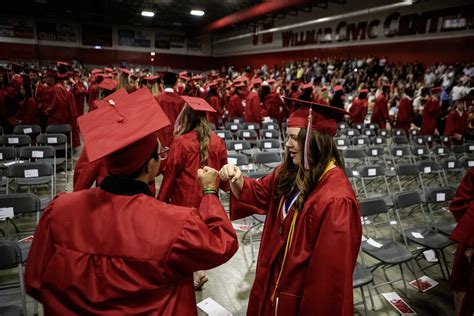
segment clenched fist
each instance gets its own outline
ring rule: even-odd
[[[236,166],[231,164],[227,164],[223,166],[219,172],[219,175],[222,181],[229,181],[234,182],[240,179],[242,175],[242,173],[240,169]]]
[[[202,169],[198,169],[197,173],[200,183],[202,189],[207,188],[216,188],[216,182],[218,174],[217,170],[207,166],[206,166]]]

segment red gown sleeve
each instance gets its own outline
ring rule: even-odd
[[[451,235],[450,239],[472,248],[474,247],[474,174],[474,168],[471,168],[468,173],[463,179],[457,190],[455,195],[449,208],[455,217],[458,223]]]
[[[86,150],[84,149],[81,154],[76,164],[74,172],[73,181],[73,191],[77,191],[86,189],[90,189],[95,182],[101,180],[104,176],[102,168],[103,161],[100,159],[91,163],[87,158]]]
[[[348,198],[338,198],[329,203],[323,213],[323,218],[314,229],[321,229],[315,242],[303,288],[304,292],[299,311],[300,315],[353,315],[353,299],[352,276],[360,245],[362,233],[360,219],[357,202]]]
[[[265,214],[269,208],[273,196],[272,195],[273,184],[275,180],[275,171],[270,174],[259,179],[251,179],[247,177],[244,177],[244,183],[239,200],[232,194],[230,194],[230,215],[231,221],[249,216],[253,214]]]
[[[445,136],[452,136],[455,132],[456,124],[455,119],[453,114],[455,113],[451,112],[448,116],[446,120],[446,125],[444,133]]]
[[[51,212],[52,210],[51,205],[55,202],[52,202],[44,211],[36,228],[31,248],[28,255],[25,273],[25,282],[26,292],[36,300],[41,301],[41,290],[43,275],[50,259],[54,252],[54,249],[50,233],[51,227]]]
[[[178,139],[174,139],[171,144],[168,155],[166,166],[163,173],[163,180],[161,184],[159,193],[157,199],[166,203],[170,203],[170,200],[173,193],[174,188],[176,184],[176,179],[178,179],[180,174],[182,171],[184,166],[184,162],[182,160],[183,156]]]
[[[191,211],[189,219],[186,222],[182,230],[170,248],[166,258],[166,266],[170,267],[165,271],[174,271],[180,274],[185,275],[195,271],[211,269],[229,260],[238,249],[238,243],[236,233],[221,204],[216,195],[208,194],[203,196],[198,210]],[[174,275],[169,275],[168,278],[174,278]]]

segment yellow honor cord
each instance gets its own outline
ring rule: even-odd
[[[283,260],[279,273],[271,298],[272,304],[275,300],[284,268],[286,262],[286,258],[291,246],[293,238],[296,225],[296,220],[298,216],[299,212],[297,209],[295,209],[286,242]],[[335,165],[335,161],[333,158],[328,164],[325,169],[319,180],[321,180],[326,173]],[[284,197],[282,196],[279,204],[278,213],[279,213],[284,201]]]

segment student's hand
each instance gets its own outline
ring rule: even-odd
[[[216,188],[216,182],[218,174],[218,171],[210,167],[206,166],[202,169],[198,169],[197,173],[200,183],[202,189],[207,188]]]
[[[236,166],[231,164],[227,164],[223,166],[219,172],[219,175],[222,181],[229,181],[234,182],[238,180],[242,177],[242,173],[240,169]]]

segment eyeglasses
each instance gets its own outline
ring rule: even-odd
[[[168,155],[169,147],[165,147],[158,153],[159,157],[160,160],[164,160],[167,159]]]

